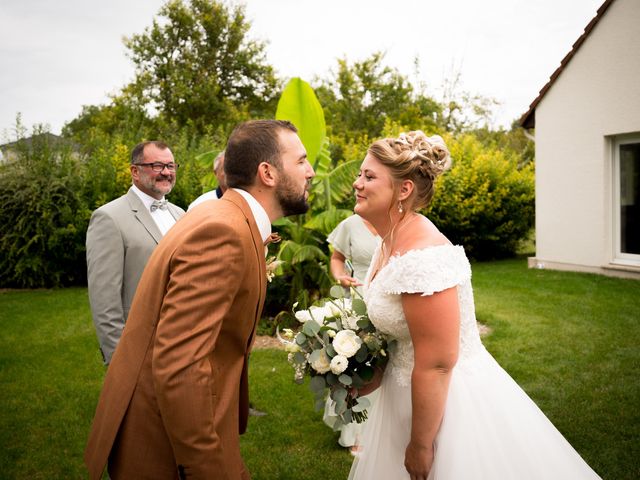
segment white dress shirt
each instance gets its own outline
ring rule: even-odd
[[[202,194],[190,203],[187,210],[189,211],[190,210],[197,205],[205,201],[210,200],[216,200],[220,198],[218,195],[217,189],[216,189],[209,191]]]
[[[163,236],[167,233],[167,232],[176,222],[175,218],[171,214],[168,209],[162,210],[163,209],[158,209],[151,211],[151,206],[153,202],[157,200],[139,189],[134,183],[132,186],[133,191],[137,194],[149,212],[152,218],[158,227]],[[165,200],[163,196],[161,200]]]

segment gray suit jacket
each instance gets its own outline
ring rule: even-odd
[[[135,192],[131,188],[126,194],[102,206],[93,212],[87,232],[86,241],[86,250],[89,297],[93,320],[96,330],[104,362],[109,363],[122,333],[139,280],[150,256],[162,237],[161,233],[148,210]],[[168,210],[177,221],[185,213],[180,207],[169,203]]]

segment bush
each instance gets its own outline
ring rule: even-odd
[[[476,259],[500,258],[514,255],[520,241],[527,236],[533,226],[535,201],[533,164],[529,163],[519,169],[520,156],[508,149],[502,150],[481,143],[475,135],[465,134],[455,139],[445,139],[450,149],[453,163],[452,168],[439,178],[434,199],[428,211],[429,217],[452,242],[463,245],[468,255]]]
[[[84,239],[90,213],[82,196],[85,170],[68,143],[56,142],[55,138],[40,128],[36,128],[35,135],[28,140],[22,139],[15,143],[10,160],[0,167],[0,206],[0,251],[0,287],[34,288],[39,287],[55,287],[80,284],[86,281],[86,266],[84,256]]]
[[[120,132],[109,136],[94,130],[89,132],[90,140],[83,144],[83,161],[90,174],[86,178],[84,193],[88,206],[92,211],[127,192],[131,185],[130,162],[131,151],[137,143],[147,140],[160,140],[166,143],[172,151],[175,160],[180,166],[177,172],[176,184],[167,199],[185,210],[192,201],[201,194],[217,186],[213,172],[213,160],[207,157],[199,158],[203,153],[210,152],[217,154],[224,146],[223,134],[217,131],[213,134],[196,136],[186,128],[174,131],[160,131],[152,135],[145,133],[135,139]]]

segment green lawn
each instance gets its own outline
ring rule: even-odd
[[[585,459],[605,480],[640,479],[640,377],[637,370],[640,365],[640,282],[589,275],[526,269],[524,259],[473,264],[477,317],[493,330],[484,340],[489,350],[540,406]],[[86,478],[82,465],[82,452],[104,374],[89,313],[86,289],[0,292],[0,479],[29,479]],[[312,393],[292,382],[292,373],[282,351],[262,350],[251,354],[251,398],[257,408],[267,411],[269,416],[250,419],[249,430],[242,440],[243,455],[254,479],[345,479],[352,461],[349,453],[337,446],[337,436],[322,424],[321,413],[313,410]]]

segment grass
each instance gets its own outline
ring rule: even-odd
[[[53,291],[21,291],[0,293],[0,477],[8,479],[40,479],[85,478],[82,471],[82,453],[101,384],[104,371],[98,352],[85,289],[66,289]]]
[[[535,401],[582,456],[605,479],[640,479],[640,414],[638,408],[640,404],[640,311],[637,306],[640,295],[640,281],[615,279],[591,274],[530,270],[525,270],[522,260],[475,264],[473,268],[477,318],[494,330],[483,342],[498,361]]]
[[[286,361],[286,353],[279,350],[259,350],[252,352],[250,363],[251,399],[255,407],[268,413],[266,417],[251,417],[247,433],[243,436],[241,445],[243,457],[254,480],[280,479],[285,480],[316,479],[346,479],[353,458],[346,450],[338,445],[337,440],[338,436],[322,422],[322,412],[315,412],[313,396],[306,386],[293,384],[293,371]]]
[[[640,414],[637,407],[640,403],[640,315],[636,306],[640,293],[640,282],[589,275],[527,269],[523,259],[473,264],[477,315],[493,332],[483,341],[499,362],[531,396],[578,451],[604,479],[620,480],[640,478]],[[87,478],[82,465],[82,454],[104,373],[89,312],[86,289],[77,289],[0,292],[0,479],[62,479]],[[251,354],[251,398],[256,408],[269,412],[266,417],[250,417],[249,431],[242,437],[242,453],[254,480],[347,478],[352,457],[337,445],[337,435],[322,423],[321,412],[314,412],[312,395],[306,388],[294,384],[283,351],[259,350]]]

